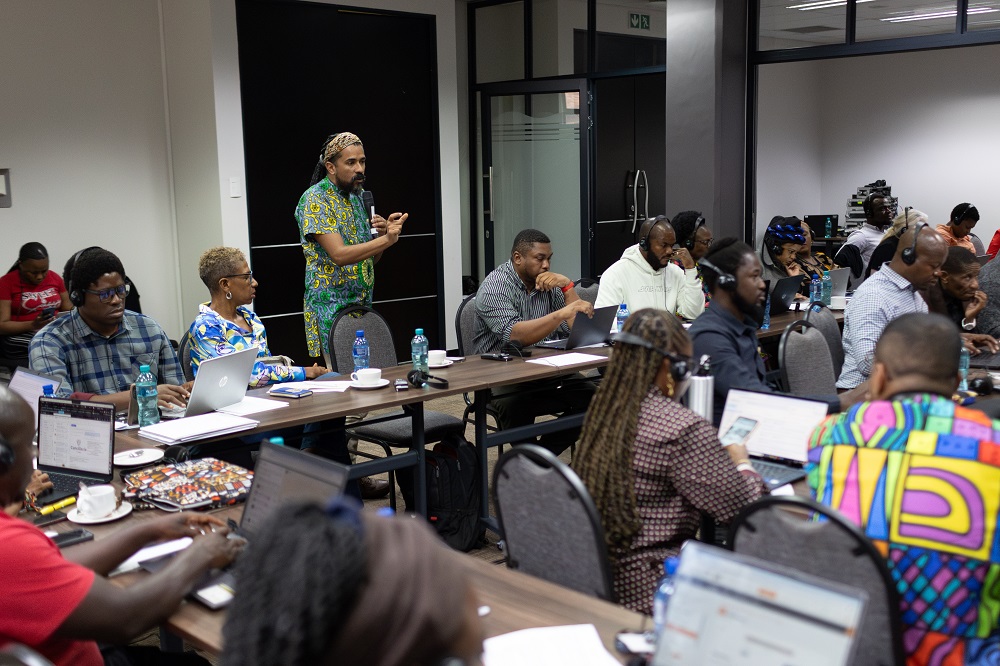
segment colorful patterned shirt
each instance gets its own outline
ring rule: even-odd
[[[335,315],[345,307],[356,304],[371,307],[374,282],[374,258],[369,258],[348,266],[338,266],[315,239],[315,235],[338,233],[346,246],[369,242],[373,239],[360,194],[355,192],[346,196],[326,177],[305,191],[299,201],[295,213],[306,263],[304,305],[305,330],[309,355],[317,357],[328,351],[328,337]]]
[[[827,419],[813,434],[809,452],[810,484],[818,500],[856,522],[884,555],[900,596],[903,639],[908,664],[961,665],[995,664],[1000,650],[1000,540],[997,533],[1000,516],[1000,423],[973,409],[960,407],[946,397],[910,394],[894,400],[862,403]]]
[[[107,338],[92,330],[81,317],[77,308],[42,328],[34,337],[29,348],[30,369],[59,378],[61,384],[55,395],[68,398],[73,391],[104,395],[128,390],[138,377],[140,365],[148,365],[161,384],[182,385],[185,381],[181,367],[172,344],[158,324],[146,315],[126,310],[117,331]]]
[[[246,306],[238,306],[237,310],[251,327],[251,331],[245,331],[234,323],[225,319],[205,303],[199,306],[199,314],[188,331],[192,371],[196,376],[201,362],[208,359],[240,351],[257,345],[259,358],[271,356],[268,346],[265,328],[258,316]],[[306,379],[304,369],[300,367],[272,364],[266,364],[257,360],[252,369],[249,386],[255,388],[266,386],[270,384],[291,381],[302,381]]]

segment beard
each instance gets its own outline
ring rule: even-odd
[[[762,305],[757,305],[746,300],[740,294],[733,292],[733,300],[739,310],[758,324],[758,328],[762,323],[764,318],[766,302]]]
[[[665,267],[667,262],[661,262],[652,251],[645,251],[645,258],[648,264],[649,264],[653,271],[657,271]]]

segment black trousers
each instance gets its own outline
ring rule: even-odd
[[[578,374],[568,375],[501,387],[492,392],[491,406],[496,409],[501,430],[532,424],[538,416],[556,414],[568,415],[582,413],[587,410],[596,388],[595,383]],[[574,428],[541,436],[537,443],[557,456],[579,438],[580,428]]]

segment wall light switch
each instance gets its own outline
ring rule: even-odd
[[[0,169],[0,208],[7,208],[11,207],[10,169]]]
[[[242,185],[240,177],[230,177],[229,182],[229,196],[232,198],[240,198],[242,195]]]

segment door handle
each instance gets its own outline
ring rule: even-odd
[[[645,170],[639,170],[638,173],[641,174],[642,182],[641,186],[644,192],[644,207],[642,216],[644,220],[649,218],[649,212],[648,208],[649,204],[649,195],[648,178]],[[638,184],[635,191],[638,195]]]
[[[487,174],[483,174],[482,178],[486,181],[486,189],[488,193],[489,201],[488,207],[484,205],[483,216],[492,216],[492,211],[494,207],[493,203],[493,167],[489,166]]]
[[[636,232],[636,229],[639,216],[638,205],[638,186],[641,170],[636,170],[633,182],[631,186],[632,192],[632,204],[631,208],[632,218],[632,231],[633,237]]]

